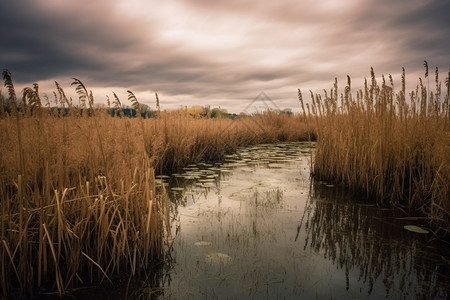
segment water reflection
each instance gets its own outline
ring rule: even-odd
[[[274,299],[296,297],[303,294],[302,287],[308,274],[294,271],[304,269],[305,256],[296,254],[294,238],[291,234],[298,223],[299,209],[303,208],[307,196],[309,177],[308,144],[291,144],[289,145],[263,145],[250,149],[243,149],[228,159],[226,163],[214,167],[220,176],[214,186],[202,191],[202,196],[192,198],[190,192],[198,185],[194,182],[182,182],[188,192],[188,196],[174,198],[178,206],[180,233],[175,240],[173,255],[175,262],[170,270],[171,284],[166,289],[166,296],[175,299],[183,298],[256,299]],[[196,171],[201,179],[202,167]],[[306,152],[300,156],[301,151]]]
[[[404,223],[399,220],[398,212],[391,210],[384,210],[363,202],[357,202],[349,196],[345,189],[337,187],[329,187],[313,180],[310,200],[305,211],[306,219],[303,224],[306,232],[304,250],[308,248],[330,260],[339,268],[345,270],[346,289],[349,290],[353,273],[355,282],[362,283],[367,286],[367,295],[371,295],[377,282],[381,281],[384,286],[386,298],[447,299],[450,288],[450,263],[444,249],[438,249],[443,246],[429,241],[430,236],[424,236],[409,232],[403,229]]]
[[[269,146],[252,149],[245,149],[230,157],[228,163],[212,166],[192,166],[185,171],[189,174],[178,177],[176,184],[171,180],[170,185],[175,192],[183,185],[183,194],[173,198],[179,210],[181,231],[174,244],[174,263],[168,273],[171,280],[169,285],[165,286],[165,297],[176,299],[185,296],[196,298],[251,298],[255,299],[340,298],[378,299],[382,298],[447,299],[449,290],[449,256],[434,243],[428,241],[431,237],[414,234],[403,229],[404,224],[394,210],[385,210],[351,197],[345,189],[309,180],[309,154],[304,145],[273,147]],[[217,174],[207,187],[201,179],[211,172]],[[289,148],[288,155],[282,154]]]
[[[449,295],[450,256],[437,244],[429,241],[431,235],[420,235],[404,230],[405,221],[400,220],[394,211],[380,209],[369,203],[365,203],[349,196],[345,189],[310,180],[310,144],[300,143],[277,145],[263,145],[242,149],[227,158],[226,162],[219,164],[202,163],[190,166],[169,177],[160,177],[160,184],[165,186],[173,203],[174,228],[166,262],[153,271],[123,287],[116,285],[129,298],[152,299],[377,299],[383,298],[400,299],[447,299]]]

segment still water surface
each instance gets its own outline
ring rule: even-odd
[[[191,165],[182,172],[160,180],[167,183],[167,189],[173,203],[173,241],[167,262],[152,279],[141,280],[113,295],[131,298],[175,299],[427,299],[448,299],[450,295],[450,256],[447,248],[433,240],[432,234],[419,234],[405,230],[402,226],[417,223],[393,210],[381,209],[362,198],[351,197],[345,188],[311,180],[310,170],[312,145],[307,143],[287,143],[275,145],[263,145],[240,149],[236,154],[228,156],[226,162],[214,165],[203,163]]]

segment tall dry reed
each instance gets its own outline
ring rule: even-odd
[[[23,90],[22,99],[17,99],[10,72],[4,70],[3,75],[8,94],[7,98],[8,106],[0,111],[0,233],[0,295],[28,295],[47,290],[55,290],[62,294],[69,288],[99,281],[104,281],[123,271],[134,274],[164,256],[165,242],[169,231],[169,206],[163,190],[155,189],[154,173],[169,173],[190,163],[202,160],[218,160],[238,147],[251,144],[308,139],[312,129],[301,116],[288,116],[269,111],[236,120],[224,119],[196,119],[183,114],[182,110],[160,111],[158,96],[156,118],[145,119],[138,114],[136,118],[124,117],[121,100],[113,92],[114,117],[108,111],[95,108],[93,95],[80,80],[74,79],[73,84],[79,98],[79,105],[74,105],[57,82],[52,105],[43,105],[38,85]],[[137,112],[141,111],[143,107],[132,92],[128,90],[128,100]]]
[[[145,120],[144,130],[147,143],[147,154],[151,157],[156,170],[161,173],[170,173],[190,163],[202,160],[211,161],[221,160],[225,154],[235,151],[237,147],[263,143],[273,143],[283,141],[292,141],[307,140],[309,133],[314,130],[299,116],[289,116],[280,114],[276,112],[268,111],[251,116],[235,120],[227,119],[195,119],[182,114],[178,111],[162,112],[160,118]]]
[[[36,86],[25,89],[18,110],[15,98],[15,90],[9,73],[5,71],[3,75],[9,95],[8,113],[4,110],[0,119],[0,226],[0,284],[2,297],[15,296],[29,296],[40,291],[55,290],[62,295],[68,288],[95,282],[108,280],[123,271],[133,274],[139,272],[164,255],[164,239],[167,234],[169,206],[164,193],[155,191],[154,170],[146,153],[142,129],[137,120],[112,118],[105,113],[94,112],[92,96],[79,81],[75,81],[82,100],[87,99],[89,105],[72,109],[70,116],[62,117],[42,107]],[[62,89],[57,87],[62,96]]]
[[[310,119],[317,125],[317,147],[314,160],[314,175],[319,179],[347,185],[352,191],[365,194],[367,198],[374,199],[379,205],[392,205],[403,209],[412,215],[421,211],[427,218],[438,236],[450,236],[450,114],[448,77],[446,82],[447,96],[442,95],[437,68],[435,74],[436,92],[428,91],[421,79],[416,90],[410,93],[407,100],[404,68],[400,92],[395,91],[392,76],[387,83],[383,75],[379,86],[372,68],[370,82],[365,81],[364,89],[357,91],[356,96],[351,93],[351,81],[349,77],[344,92],[338,97],[337,79],[329,95],[311,94],[312,102],[308,109]],[[299,98],[303,100],[299,89]]]

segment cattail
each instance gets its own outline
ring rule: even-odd
[[[89,101],[90,103],[90,99],[89,94],[85,86],[80,80],[76,78],[71,78],[74,80],[71,85],[73,86],[73,85],[77,86],[75,90],[79,97],[79,100],[81,104],[82,108],[86,108],[86,101]]]
[[[442,166],[446,165],[448,145],[448,132],[450,122],[446,121],[447,115],[443,118],[442,108],[439,104],[440,84],[436,70],[436,94],[431,93],[428,99],[428,89],[420,78],[416,90],[410,93],[411,105],[407,104],[405,98],[405,71],[403,67],[402,72],[402,89],[398,95],[394,93],[394,79],[389,74],[389,81],[382,75],[381,90],[377,83],[372,68],[370,89],[365,79],[365,89],[357,92],[357,104],[348,112],[339,109],[337,117],[330,117],[328,107],[325,102],[326,112],[322,118],[315,118],[318,136],[313,169],[314,176],[321,180],[342,183],[356,192],[365,192],[367,197],[375,199],[381,204],[390,204],[403,207],[412,211],[420,210],[427,216],[431,225],[444,236],[450,236],[449,196],[448,182],[450,175]],[[320,109],[320,96],[315,97],[316,106]],[[366,100],[367,111],[358,102]],[[446,84],[450,95],[449,79],[450,81],[450,70]],[[369,110],[375,109],[376,115],[372,114]],[[347,89],[345,94],[340,96],[347,99]],[[395,94],[397,98],[397,102],[392,101]],[[350,97],[349,93],[349,103],[354,104]]]
[[[350,110],[351,96],[351,79],[349,75],[347,75],[347,85],[345,88],[345,97],[344,95],[345,102],[342,106],[348,111]]]
[[[113,100],[114,108],[114,115],[118,116],[119,117],[123,117],[124,115],[122,108],[122,105],[120,100],[117,95],[113,92],[114,102]]]
[[[436,100],[439,101],[440,101],[441,93],[441,85],[439,81],[439,74],[438,67],[436,67],[435,72],[435,76],[436,92]]]
[[[306,113],[303,100],[301,91],[302,90],[298,89],[298,98],[301,105],[302,111],[303,111],[303,115],[306,121]]]
[[[158,93],[155,93],[156,99],[156,106],[158,111],[160,111],[160,103],[158,95]]]
[[[13,115],[17,114],[17,100],[14,85],[12,81],[12,77],[10,72],[7,70],[3,70],[3,74],[4,86],[7,87],[9,96],[8,107],[9,105],[10,110]]]
[[[42,106],[40,98],[38,92],[38,88],[37,84],[34,84],[34,88],[33,89],[28,87],[25,88],[23,92],[23,103],[26,103],[28,99],[28,103],[30,107],[30,112],[32,112],[36,110],[39,110]]]
[[[391,74],[389,74],[390,85],[393,90],[394,88],[394,83],[393,78]]]
[[[426,60],[424,60],[425,75],[425,78],[429,77],[428,76],[428,64]]]
[[[402,67],[402,74],[401,78],[402,86],[402,91],[405,96],[406,86],[405,70],[405,69],[406,68]]]
[[[133,92],[132,92],[129,90],[127,91],[128,95],[128,99],[132,104],[132,105],[136,112],[136,115],[138,118],[141,117],[140,110],[140,104],[137,99]]]

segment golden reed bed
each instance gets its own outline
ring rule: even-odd
[[[355,97],[351,92],[351,81],[349,77],[343,94],[338,96],[337,79],[329,95],[312,95],[312,106],[305,106],[299,89],[299,97],[305,117],[313,124],[317,131],[317,146],[313,164],[315,178],[344,184],[354,192],[362,194],[382,206],[394,206],[404,210],[411,216],[426,217],[429,225],[437,236],[446,238],[450,237],[450,108],[449,103],[450,89],[449,82],[450,72],[445,82],[446,96],[441,93],[442,88],[437,68],[435,73],[434,92],[420,79],[416,89],[407,95],[405,88],[405,70],[403,69],[401,87],[399,91],[395,91],[392,76],[387,83],[383,75],[379,85],[372,68],[370,82],[365,81],[364,89],[357,92]],[[428,65],[425,61],[426,75],[428,80]]]
[[[115,117],[111,116],[108,110],[95,108],[93,96],[79,80],[73,80],[81,104],[75,107],[57,82],[53,109],[46,107],[39,94],[38,84],[24,90],[19,100],[9,72],[4,70],[3,75],[8,94],[8,107],[0,107],[0,209],[0,277],[1,295],[28,295],[47,290],[55,290],[62,295],[69,288],[107,280],[123,271],[136,274],[164,256],[170,231],[169,204],[164,192],[155,185],[154,173],[168,173],[195,161],[204,160],[217,160],[238,147],[251,144],[307,139],[312,129],[298,116],[289,116],[269,111],[235,120],[225,119],[195,119],[183,110],[169,111],[157,111],[154,118],[143,118],[139,112],[143,108],[131,91],[128,99],[138,113],[136,118],[121,117],[121,102],[114,93]]]

